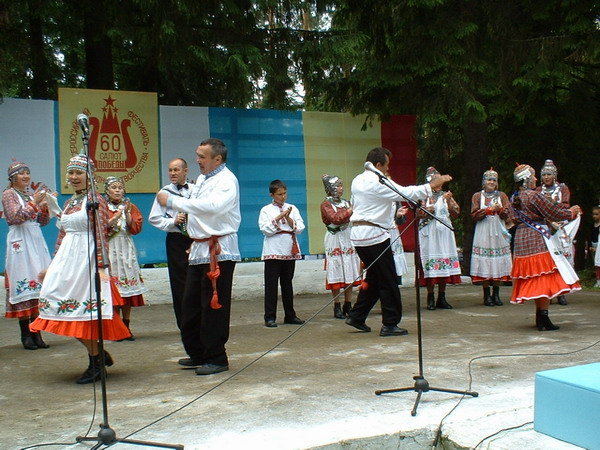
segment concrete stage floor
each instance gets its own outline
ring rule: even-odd
[[[533,325],[534,304],[509,305],[510,287],[500,290],[505,307],[483,307],[480,288],[466,284],[448,287],[447,297],[454,310],[422,311],[424,375],[432,387],[478,391],[478,398],[430,391],[423,394],[415,417],[410,415],[417,394],[413,391],[376,396],[375,390],[414,386],[413,376],[419,374],[414,287],[403,287],[404,318],[401,325],[410,331],[407,337],[379,337],[381,315],[376,307],[367,321],[374,331],[364,334],[333,318],[329,294],[322,293],[322,261],[297,267],[297,295],[295,301],[298,316],[309,321],[303,326],[283,325],[273,329],[263,327],[260,264],[238,265],[232,312],[231,338],[228,344],[230,371],[210,376],[198,376],[176,364],[184,355],[170,304],[165,269],[149,269],[145,274],[150,290],[146,296],[148,306],[133,310],[132,327],[137,341],[109,342],[106,346],[116,362],[107,372],[108,422],[120,438],[184,445],[186,449],[431,449],[438,428],[444,448],[535,449],[560,449],[579,448],[533,431],[534,377],[538,371],[600,361],[600,290],[587,290],[568,296],[568,306],[551,305],[551,319],[562,328],[554,332],[538,332]],[[47,334],[43,336],[52,348],[27,351],[20,346],[17,322],[0,319],[0,449],[14,449],[54,443],[36,448],[86,449],[95,442],[75,443],[76,436],[87,434],[96,438],[103,415],[100,386],[78,385],[73,382],[88,365],[84,347],[73,339]],[[136,445],[115,444],[116,449],[144,448]]]

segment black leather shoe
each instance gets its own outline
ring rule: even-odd
[[[265,327],[272,328],[274,328],[278,326],[275,320],[267,320],[269,321],[265,321]]]
[[[284,324],[288,324],[301,325],[305,323],[305,321],[298,318],[299,317],[295,317],[291,319],[284,319]]]
[[[396,336],[407,335],[408,331],[405,329],[401,328],[397,326],[387,326],[383,325],[381,329],[379,335],[382,336]]]
[[[203,365],[203,363],[199,361],[195,360],[191,358],[183,358],[178,360],[178,364],[185,367],[197,367]]]
[[[371,332],[371,327],[367,326],[365,322],[360,322],[356,320],[351,317],[348,317],[345,321],[346,324],[358,329],[364,332]]]
[[[566,297],[563,295],[561,295],[557,297],[558,304],[564,306],[568,304]]]
[[[228,365],[220,365],[208,363],[202,365],[198,367],[195,371],[197,375],[207,375],[214,374],[230,370]]]

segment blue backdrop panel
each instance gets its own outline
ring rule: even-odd
[[[298,207],[302,216],[306,221],[307,211],[302,113],[271,110],[244,110],[220,108],[210,108],[209,113],[210,131],[211,137],[222,139],[229,149],[228,165],[238,178],[240,185],[242,222],[239,232],[239,241],[242,257],[247,258],[261,257],[263,237],[258,228],[258,219],[260,208],[271,201],[268,189],[269,183],[276,178],[285,182],[288,188],[288,202]],[[304,233],[298,237],[302,253],[307,255],[309,248],[308,233]]]

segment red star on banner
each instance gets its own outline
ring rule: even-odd
[[[106,99],[104,99],[106,103],[106,106],[109,106],[114,107],[114,103],[116,100],[111,98],[110,94],[109,97]]]

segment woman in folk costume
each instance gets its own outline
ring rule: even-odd
[[[99,195],[94,199],[89,191],[90,183],[87,172],[88,158],[84,155],[78,155],[71,158],[67,166],[67,182],[76,191],[66,203],[59,220],[60,231],[57,240],[57,251],[45,275],[40,295],[40,315],[30,326],[32,331],[48,331],[59,335],[75,337],[86,347],[89,358],[89,366],[77,380],[78,384],[91,383],[101,378],[100,356],[98,346],[98,308],[96,294],[95,277],[96,257],[100,269],[103,339],[108,340],[122,340],[131,334],[118,315],[113,316],[113,304],[123,304],[118,291],[110,280],[107,270],[108,262],[103,255],[103,244],[106,245],[108,234],[108,209],[106,201]],[[93,218],[92,211],[87,209],[88,202],[94,201],[98,202],[97,241],[98,245],[94,254]],[[104,357],[107,366],[111,366],[114,362],[106,351]],[[90,170],[94,165],[90,160]]]
[[[535,191],[537,180],[534,169],[527,165],[523,164],[517,166],[514,172],[516,191],[511,199],[513,219],[517,226],[515,237],[512,275],[513,281],[513,289],[511,303],[522,304],[529,300],[535,300],[536,308],[536,326],[539,331],[560,329],[549,320],[548,307],[552,298],[581,289],[574,271],[562,254],[554,249],[551,253],[548,246],[552,246],[547,221],[573,220],[582,212],[579,206],[573,206],[568,209]]]
[[[419,239],[422,276],[419,282],[427,287],[427,309],[431,310],[440,309],[452,309],[445,296],[446,284],[461,284],[460,276],[461,272],[454,232],[443,224],[418,210],[419,224]],[[460,208],[454,199],[450,191],[443,191],[439,187],[432,195],[425,200],[424,207],[438,218],[451,226],[451,219],[459,217]],[[426,181],[430,182],[441,175],[434,167],[429,167],[426,172]],[[437,283],[438,287],[438,296],[435,302],[434,287]]]
[[[473,194],[471,206],[471,217],[476,222],[473,240],[471,263],[471,276],[474,284],[481,284],[483,288],[483,303],[487,306],[501,306],[502,302],[499,296],[499,286],[503,283],[511,282],[512,258],[510,248],[510,236],[504,224],[510,217],[510,202],[506,194],[498,190],[498,173],[491,169],[483,173],[482,190]],[[490,285],[494,286],[490,294]]]
[[[2,193],[2,201],[4,214],[8,227],[5,267],[6,304],[5,318],[18,318],[21,332],[21,342],[25,349],[30,350],[49,347],[43,340],[39,332],[31,333],[28,325],[39,315],[38,302],[41,285],[38,275],[50,265],[50,255],[40,227],[48,224],[50,218],[43,190],[33,193],[29,192],[31,178],[29,166],[14,160],[8,168],[8,177],[10,184]]]
[[[109,229],[108,243],[111,274],[124,302],[123,306],[115,306],[115,311],[118,315],[122,310],[122,319],[126,326],[130,329],[131,308],[144,305],[143,293],[147,291],[142,278],[137,256],[137,251],[132,236],[140,233],[142,229],[143,218],[139,208],[125,196],[125,189],[124,182],[119,178],[111,176],[105,180],[105,191],[109,213],[108,225]],[[125,340],[136,340],[132,335]]]
[[[570,191],[566,184],[557,182],[557,168],[551,159],[547,159],[541,169],[540,173],[542,184],[535,190],[565,208],[569,208],[570,204]],[[574,266],[574,246],[573,241],[579,227],[580,221],[578,218],[574,221],[548,222],[551,228],[550,232],[553,233],[553,239],[561,246],[565,256],[572,266]],[[564,295],[558,295],[557,300],[560,305],[567,305],[567,301]]]
[[[327,229],[324,239],[326,279],[326,289],[331,290],[334,301],[334,318],[345,319],[351,308],[352,294],[352,286],[359,286],[361,282],[359,278],[360,268],[360,261],[350,239],[350,217],[352,213],[352,206],[348,201],[342,198],[343,192],[343,182],[338,176],[323,175],[322,179],[327,197],[320,206],[322,220]],[[340,290],[344,290],[344,304],[342,308],[339,298]]]

